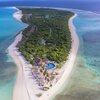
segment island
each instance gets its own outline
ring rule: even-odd
[[[59,10],[49,9],[35,9],[23,8],[21,9],[20,9],[23,13],[22,21],[30,25],[22,32],[23,36],[23,38],[21,42],[18,45],[19,50],[21,53],[29,63],[31,63],[33,67],[32,68],[33,74],[34,76],[34,71],[39,71],[38,75],[35,77],[39,77],[38,83],[38,84],[43,87],[41,89],[46,90],[50,88],[53,84],[55,80],[57,82],[58,79],[57,76],[59,76],[59,71],[56,71],[56,69],[58,69],[62,67],[64,63],[67,59],[70,52],[71,47],[71,43],[72,39],[71,38],[71,34],[69,30],[68,23],[69,18],[74,14],[71,12]],[[41,80],[43,81],[39,81],[39,80]],[[55,79],[56,77],[56,80]]]
[[[73,20],[76,15],[75,16],[72,12],[60,9],[42,8],[19,8],[19,9],[16,15],[15,13],[15,18],[19,14],[21,14],[21,21],[28,24],[28,26],[18,34],[14,42],[8,49],[9,53],[14,60],[19,69],[17,78],[15,86],[14,99],[15,100],[29,100],[33,99],[38,100],[46,100],[43,98],[47,97],[46,98],[53,94],[54,95],[53,90],[56,94],[57,87],[61,89],[61,85],[64,84],[67,79],[68,79],[73,68],[73,66],[77,52],[79,43],[78,42],[78,37],[77,37],[75,29],[72,23]],[[16,97],[16,93],[18,97],[17,99]],[[22,99],[24,98],[29,98],[27,99]],[[20,87],[22,88],[17,88]],[[24,91],[23,89],[24,86]]]

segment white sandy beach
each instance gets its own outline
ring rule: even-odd
[[[61,92],[62,92],[63,88],[64,89],[67,84],[70,77],[70,75],[72,71],[74,66],[75,58],[76,58],[79,45],[79,40],[77,35],[76,30],[73,24],[73,20],[77,15],[76,14],[70,18],[68,23],[72,38],[72,48],[70,53],[69,56],[68,60],[66,62],[63,67],[64,68],[64,72],[62,76],[56,84],[57,85],[55,85],[49,90],[41,97],[41,100],[53,100],[54,97]]]
[[[54,96],[61,92],[64,88],[67,85],[64,83],[68,83],[68,79],[70,78],[70,75],[73,69],[75,60],[77,54],[79,43],[79,42],[76,32],[75,28],[73,24],[73,19],[77,16],[75,15],[69,19],[69,27],[72,37],[72,48],[70,53],[69,58],[66,62],[63,67],[64,68],[64,72],[62,76],[56,84],[43,94],[40,98],[36,97],[36,94],[41,93],[43,92],[38,88],[38,87],[34,81],[29,75],[30,75],[30,67],[32,67],[31,65],[26,62],[24,58],[17,49],[16,46],[17,45],[20,40],[21,42],[22,36],[21,32],[17,37],[16,37],[14,42],[12,43],[8,49],[9,55],[12,57],[18,68],[17,78],[15,84],[13,95],[13,100],[52,100]],[[16,18],[19,20],[21,19],[22,15],[21,11],[20,13],[18,12],[19,13],[15,13],[14,16]]]
[[[15,7],[12,7],[18,11],[14,13],[13,16],[16,20],[17,18],[17,20],[23,22],[21,21],[22,15],[23,17],[22,11]]]
[[[30,67],[33,67],[26,61],[25,61],[23,56],[19,54],[21,53],[19,52],[18,51],[16,46],[19,42],[19,40],[20,42],[22,38],[22,34],[21,33],[16,36],[18,37],[16,37],[14,42],[9,46],[8,51],[9,55],[12,57],[18,68],[18,71],[16,80],[13,94],[13,100],[37,100],[36,93],[41,93],[40,89],[38,89],[38,85],[37,87],[33,80],[30,76]],[[16,19],[20,21],[21,19],[22,13],[18,11],[18,13],[13,14]],[[16,18],[15,15],[16,15],[17,15]]]

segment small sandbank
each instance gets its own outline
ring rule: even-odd
[[[22,36],[22,32],[16,36],[15,41],[9,46],[8,51],[9,55],[12,57],[18,68],[17,78],[16,79],[13,95],[13,100],[52,100],[54,96],[61,92],[64,88],[66,84],[67,83],[74,66],[75,59],[77,54],[79,43],[78,37],[76,33],[76,30],[73,24],[73,20],[77,15],[75,14],[74,16],[69,19],[69,23],[68,23],[72,38],[72,48],[68,59],[61,70],[65,71],[64,72],[63,74],[56,84],[49,89],[48,91],[44,92],[38,88],[38,85],[34,82],[34,78],[33,80],[30,75],[30,71],[32,67],[32,65],[26,61],[25,60],[24,58],[18,50],[17,45],[21,40],[23,35]],[[23,16],[21,11],[19,11],[13,14],[14,18],[15,18],[20,21],[21,21],[21,17]],[[38,94],[41,93],[43,94],[40,98],[35,95]]]

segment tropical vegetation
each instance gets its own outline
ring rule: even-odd
[[[23,39],[18,46],[20,51],[21,51],[22,55],[26,58],[26,60],[34,64],[34,60],[33,59],[34,57],[38,57],[42,59],[45,58],[49,59],[50,61],[54,61],[58,63],[60,63],[66,60],[70,51],[71,47],[71,34],[69,30],[68,23],[69,18],[73,15],[73,13],[68,11],[59,10],[53,9],[33,8],[35,9],[27,8],[20,8],[22,11],[24,15],[22,18],[22,21],[29,24],[29,26],[22,32],[23,36]]]

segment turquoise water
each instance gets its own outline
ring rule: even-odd
[[[69,80],[68,85],[66,82],[66,85],[64,89],[55,99],[56,100],[100,100],[100,15],[97,15],[93,13],[87,12],[89,11],[83,11],[75,10],[73,11],[79,15],[73,21],[76,28],[79,39],[79,42],[80,44],[78,52],[74,66],[74,69]]]
[[[53,63],[49,63],[47,67],[47,69],[51,69],[55,68],[55,65]]]
[[[12,15],[15,11],[16,13],[16,10],[11,8],[0,8],[0,100],[12,100],[12,96],[14,84],[16,76],[17,68],[12,59],[7,53],[6,51],[8,47],[13,41],[17,33],[21,30],[27,26],[25,24],[18,21],[14,18],[13,17]]]
[[[76,12],[78,15],[74,20],[74,24],[77,30],[78,35],[80,40],[80,44],[78,56],[82,57],[83,60],[84,58],[84,64],[85,64],[84,66],[90,71],[98,75],[100,75],[100,15],[99,15],[92,13],[84,11],[79,11],[81,12],[76,11]]]

